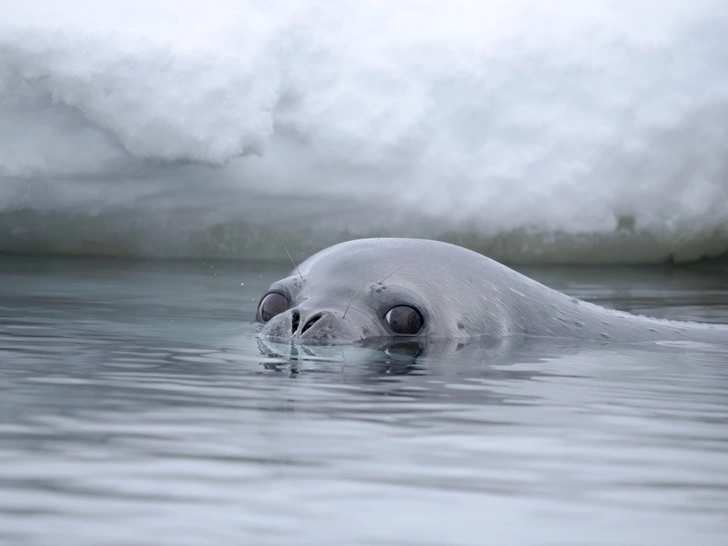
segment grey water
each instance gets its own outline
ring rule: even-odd
[[[137,261],[0,255],[0,545],[237,545],[241,544],[546,545],[726,545],[728,534],[728,345],[679,343],[620,344],[535,340],[394,345],[377,348],[311,348],[258,343],[252,321],[257,301],[271,282],[288,273],[291,264],[252,262]],[[594,303],[658,317],[728,323],[728,262],[708,262],[682,266],[574,268],[532,267],[519,270],[552,287]]]

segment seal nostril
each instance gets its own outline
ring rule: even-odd
[[[304,326],[301,332],[301,334],[305,333],[308,330],[321,318],[321,314],[317,314],[312,317]]]
[[[300,315],[298,312],[294,312],[293,311],[291,320],[292,328],[292,335],[293,333],[294,335],[298,328],[300,321]]]

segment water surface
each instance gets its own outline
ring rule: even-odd
[[[0,543],[18,545],[426,544],[723,545],[728,532],[728,350],[722,345],[670,344],[623,345],[558,341],[444,344],[425,347],[400,346],[378,351],[350,348],[310,349],[258,344],[251,321],[257,301],[269,284],[290,270],[286,263],[137,261],[0,255]],[[728,322],[728,264],[710,263],[679,267],[601,268],[521,268],[525,273],[560,290],[595,303],[659,317]]]

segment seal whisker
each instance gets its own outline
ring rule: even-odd
[[[293,264],[295,269],[298,273],[303,281],[304,280],[305,280],[298,267],[298,266],[291,256],[284,243],[282,243],[283,246],[289,258]]]
[[[388,278],[401,269],[410,264],[409,263],[409,262],[400,266],[386,276],[380,281],[377,283],[380,285]]]
[[[352,302],[353,302],[356,296],[361,290],[362,288],[368,284],[369,283],[364,283],[357,289],[348,304],[342,316],[342,320],[344,319]]]
[[[367,283],[365,283],[359,287],[354,294],[348,304],[342,317],[342,321],[344,319],[352,302],[353,302],[356,296]],[[381,285],[385,280],[404,267],[410,263],[405,263],[397,268],[382,279],[378,284]]]

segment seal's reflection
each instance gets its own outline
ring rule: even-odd
[[[287,371],[296,375],[303,369],[306,373],[332,371],[332,365],[336,367],[343,365],[359,365],[364,364],[369,372],[399,375],[422,371],[422,367],[417,364],[419,357],[426,353],[425,348],[426,344],[416,340],[387,340],[381,339],[377,341],[370,340],[365,344],[342,346],[301,345],[258,340],[259,351],[268,359],[260,363],[265,369],[281,372]]]
[[[423,375],[441,368],[454,366],[459,369],[475,366],[494,371],[492,366],[507,365],[525,361],[537,362],[564,352],[574,352],[574,347],[568,344],[528,340],[524,338],[481,338],[468,339],[421,338],[404,340],[395,338],[377,338],[365,340],[354,345],[342,346],[306,345],[274,342],[270,340],[258,340],[259,351],[267,358],[261,364],[264,368],[279,371],[317,373],[341,371],[345,365],[348,371],[357,370],[364,373],[396,375],[414,374]]]
[[[394,341],[378,349],[386,356],[379,366],[379,373],[387,374],[400,375],[408,374],[418,371],[422,371],[420,366],[417,366],[417,359],[423,351],[423,348],[419,341],[414,340],[410,341]]]

